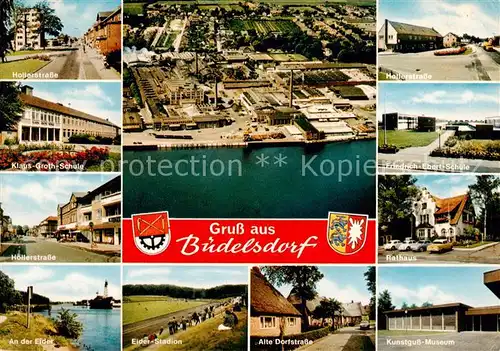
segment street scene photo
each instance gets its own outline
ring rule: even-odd
[[[463,263],[489,263],[500,264],[500,177],[491,175],[451,175],[379,175],[378,209],[379,213],[378,220],[379,234],[378,263],[417,263],[435,264],[446,263],[450,264]]]
[[[121,283],[119,266],[88,265],[84,266],[60,265],[0,265],[0,350],[40,351],[57,350],[63,351],[96,350],[121,351],[120,342]]]
[[[134,265],[123,267],[123,349],[127,351],[134,350],[205,351],[234,350],[247,350],[248,300],[248,266],[188,266]]]
[[[17,82],[0,82],[0,171],[61,171],[80,172],[84,171],[97,172],[119,172],[121,157],[121,104],[119,83],[53,82],[32,82],[28,84]]]
[[[260,351],[301,350],[308,351],[375,350],[375,310],[376,288],[376,268],[367,266],[349,267],[305,266],[263,266],[251,268],[250,292],[251,299],[250,308],[250,322],[251,350]]]
[[[94,1],[80,0],[49,1],[45,0],[6,0],[1,3],[1,12],[3,24],[0,28],[0,79],[12,79],[16,80],[27,79],[58,79],[121,80],[121,0]]]
[[[498,1],[480,0],[440,0],[430,1],[424,0],[406,1],[380,0],[378,11],[378,50],[379,80],[412,80],[425,81],[429,80],[446,81],[500,81],[500,5]]]
[[[95,175],[77,174],[73,175],[25,174],[20,175],[14,174],[0,174],[0,262],[120,262],[121,252],[121,177],[109,174]]]
[[[384,351],[402,351],[411,348],[427,351],[434,350],[473,351],[496,350],[500,342],[500,266],[456,267],[379,267],[377,307],[378,311],[378,336],[377,349]]]
[[[221,217],[270,218],[324,218],[330,210],[374,216],[375,183],[370,173],[374,173],[376,126],[375,104],[376,100],[375,1],[365,1],[359,4],[323,3],[307,6],[285,1],[277,3],[248,2],[238,3],[216,2],[208,6],[195,3],[173,4],[164,2],[134,3],[126,1],[124,5],[124,103],[123,108],[124,144],[124,179],[128,196],[125,205],[125,215],[169,209],[171,216],[191,218]],[[165,172],[163,166],[171,165],[172,172]]]
[[[412,83],[399,84],[382,82],[379,86],[379,107],[377,112],[378,126],[378,166],[380,172],[403,172],[426,171],[437,172],[496,173],[500,172],[500,85],[495,83],[428,83],[424,84]]]

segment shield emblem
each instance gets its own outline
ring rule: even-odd
[[[168,212],[158,212],[154,213],[145,213],[132,215],[132,226],[135,245],[140,251],[148,255],[156,255],[161,253],[168,247],[171,238]]]
[[[344,255],[351,255],[356,253],[362,249],[366,242],[368,222],[368,215],[350,214],[329,212],[327,235],[327,240],[331,248],[338,253]]]

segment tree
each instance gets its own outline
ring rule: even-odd
[[[5,313],[7,308],[13,305],[21,303],[21,296],[19,292],[15,288],[15,284],[14,280],[0,270],[0,312]]]
[[[12,17],[14,10],[14,0],[2,0],[0,8],[0,55],[2,62],[5,62],[5,57],[9,49],[10,43],[12,39],[12,35],[10,26]]]
[[[69,311],[71,310],[62,308],[58,314],[58,318],[56,321],[56,326],[59,333],[63,336],[73,339],[79,338],[83,331],[83,324],[77,320],[77,314]]]
[[[343,308],[341,302],[333,298],[329,299],[325,299],[321,300],[319,305],[315,309],[312,314],[315,319],[322,319],[322,325],[325,318],[331,318],[332,320],[333,326],[335,326],[334,321],[336,312],[341,312]]]
[[[21,118],[21,116],[23,109],[23,105],[19,97],[20,91],[20,84],[13,82],[0,82],[0,130],[9,130],[17,126],[18,123]]]
[[[480,175],[476,177],[476,183],[469,186],[469,193],[473,201],[482,208],[483,224],[484,228],[482,241],[486,240],[487,231],[488,213],[488,209],[492,204],[497,195],[496,196],[496,191],[500,186],[500,178],[492,175]]]
[[[432,307],[433,305],[433,304],[427,301],[423,303],[421,307]]]
[[[368,290],[369,290],[371,294],[370,303],[370,314],[369,319],[371,320],[375,320],[375,316],[376,294],[376,267],[372,266],[368,268],[368,269],[364,274],[365,279],[367,283]]]
[[[409,309],[409,308],[408,304],[404,301],[402,304],[401,309],[405,309],[403,310],[408,309]]]
[[[392,298],[388,290],[383,290],[379,295],[377,306],[378,316],[378,320],[377,322],[379,330],[385,329],[386,327],[386,323],[385,312],[394,310],[396,308],[395,307],[392,303]]]
[[[292,292],[300,298],[301,302],[300,306],[302,318],[302,322],[305,328],[308,329],[309,325],[306,302],[316,297],[317,293],[316,288],[316,284],[325,276],[319,270],[318,266],[266,266],[262,268],[262,272],[271,283],[279,287],[285,284],[289,284],[293,287]]]
[[[418,308],[418,306],[414,303],[408,307],[411,309]]]
[[[413,204],[420,194],[420,190],[415,185],[417,179],[410,175],[387,175],[379,177],[379,191],[378,202],[379,224],[387,226],[387,232],[392,234],[399,221],[411,218],[413,209]]]
[[[64,27],[62,23],[60,18],[55,14],[55,9],[51,8],[47,0],[43,0],[35,5],[34,8],[38,10],[40,25],[37,31],[36,30],[37,34],[41,34],[41,45],[44,49],[46,46],[45,34],[55,37],[59,35]]]

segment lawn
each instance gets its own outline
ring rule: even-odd
[[[198,300],[190,300],[186,301],[181,299],[175,299],[165,296],[134,296],[130,297],[125,297],[123,305],[123,325],[124,325],[175,312],[206,304],[208,301]]]
[[[134,15],[139,15],[143,13],[144,12],[144,8],[142,7],[147,3],[143,2],[141,3],[125,3],[124,6],[124,10],[123,10],[125,14]]]
[[[66,346],[70,345],[70,341],[63,337],[55,335],[57,331],[52,321],[39,314],[33,314],[31,318],[31,323],[29,331],[26,327],[26,314],[18,312],[7,313],[7,320],[0,325],[0,350],[8,350],[39,351],[45,350],[42,346],[33,344],[29,345],[19,343],[18,345],[8,343],[10,339],[17,340],[21,340],[25,339],[29,340],[42,339],[49,339],[54,340],[54,344],[62,346]]]
[[[20,51],[16,51],[8,53],[6,56],[16,56],[28,54],[36,54],[46,52],[45,50],[22,50]]]
[[[342,351],[374,351],[375,347],[374,343],[370,337],[365,335],[352,335],[342,349]]]
[[[13,75],[15,72],[20,74],[25,73],[31,73],[37,71],[46,65],[51,61],[46,61],[35,59],[29,59],[25,60],[4,63],[0,63],[0,79],[17,79]]]
[[[493,243],[494,242],[489,241],[485,241],[483,242],[477,242],[472,244],[464,245],[455,245],[455,247],[460,248],[476,248],[481,246],[486,245]]]
[[[190,328],[184,332],[179,333],[175,335],[175,340],[182,340],[182,345],[167,345],[158,348],[159,350],[180,351],[216,351],[246,350],[247,346],[247,310],[243,308],[241,312],[235,312],[238,318],[238,323],[234,330],[220,331],[216,330],[223,321],[223,313],[218,315],[214,318],[208,320],[195,327]]]
[[[445,335],[446,333],[447,332],[437,331],[430,331],[410,330],[378,330],[378,336],[387,337],[409,336],[428,335]]]
[[[387,130],[387,144],[396,146],[400,149],[410,147],[421,147],[426,146],[430,144],[439,137],[437,132],[421,132],[405,130]],[[383,129],[379,129],[379,146],[383,146],[384,142],[384,133]]]

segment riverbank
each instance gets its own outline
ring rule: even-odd
[[[371,140],[375,140],[376,136],[367,135],[369,136],[362,136],[342,138],[315,140],[280,139],[268,139],[261,141],[250,141],[246,142],[238,141],[214,141],[192,142],[180,142],[176,140],[160,142],[159,141],[137,144],[124,144],[122,149],[129,151],[146,151],[184,149],[224,148],[246,148],[267,147],[271,147],[276,146],[280,147],[287,146],[302,146],[324,144],[340,143],[360,141]]]
[[[0,350],[46,351],[48,350],[69,351],[77,351],[78,349],[71,344],[71,340],[57,334],[58,332],[52,320],[37,313],[33,313],[30,322],[30,328],[26,328],[26,314],[19,312],[10,312],[2,316],[7,317],[0,326]]]

